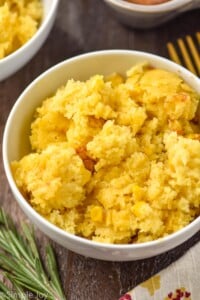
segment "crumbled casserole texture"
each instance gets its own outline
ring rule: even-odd
[[[37,108],[34,120],[31,125],[30,141],[33,151],[18,161],[12,162],[12,170],[17,184],[23,194],[37,212],[54,224],[71,233],[99,242],[121,244],[146,242],[164,237],[184,227],[198,216],[200,211],[200,131],[199,120],[200,116],[199,97],[195,91],[178,76],[165,70],[153,68],[146,63],[135,66],[127,72],[126,77],[114,73],[107,77],[96,75],[84,82],[69,80],[66,85],[59,88],[54,95],[43,101],[41,107]]]
[[[0,0],[0,59],[1,59],[10,54],[19,48],[27,42],[36,32],[39,26],[40,22],[42,18],[42,5],[41,0]]]

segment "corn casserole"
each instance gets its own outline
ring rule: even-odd
[[[23,45],[35,34],[38,29],[40,22],[42,18],[42,5],[41,0],[0,0],[0,59],[1,59],[10,54],[19,48]]]
[[[171,72],[156,68],[145,62],[132,67],[125,76],[115,73],[108,76],[95,75],[84,82],[71,79],[51,96],[43,101],[41,106],[37,108],[30,130],[30,142],[32,151],[18,161],[12,162],[12,170],[17,185],[24,196],[36,211],[52,223],[66,231],[79,236],[99,242],[120,244],[139,243],[158,239],[168,235],[182,228],[200,215],[200,117],[199,96],[182,78]]]

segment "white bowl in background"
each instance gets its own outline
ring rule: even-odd
[[[43,232],[53,240],[65,247],[80,254],[98,259],[114,261],[126,261],[147,258],[162,253],[179,245],[194,235],[200,228],[200,217],[182,229],[170,235],[159,240],[138,244],[120,245],[106,244],[93,241],[73,235],[57,227],[49,222],[35,211],[23,196],[17,187],[11,171],[10,164],[13,160],[18,160],[23,156],[29,152],[29,135],[30,125],[35,109],[41,104],[42,100],[48,97],[69,79],[84,80],[95,74],[101,74],[106,75],[115,72],[125,74],[127,69],[140,62],[148,61],[155,67],[162,68],[174,72],[180,76],[200,94],[200,79],[182,67],[166,59],[150,54],[142,52],[123,50],[107,50],[105,51],[93,52],[75,57],[58,64],[45,72],[32,82],[19,97],[11,111],[6,124],[3,139],[3,158],[4,166],[8,181],[15,198],[22,209],[34,224]]]
[[[14,73],[25,65],[36,53],[40,48],[45,41],[53,25],[56,15],[59,0],[42,0],[44,12],[43,19],[41,24],[37,31],[30,40],[21,47],[9,55],[4,58],[0,59],[0,81],[5,79]]]
[[[162,24],[175,17],[181,13],[191,9],[200,8],[200,0],[170,0],[167,2],[161,4],[151,5],[141,5],[128,2],[124,0],[104,0],[112,9],[121,22],[125,24],[134,28],[144,28],[148,29]]]

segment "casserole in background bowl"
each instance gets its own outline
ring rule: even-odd
[[[81,80],[85,80],[95,74],[109,75],[114,72],[124,75],[127,70],[138,63],[148,62],[154,67],[170,71],[180,76],[196,91],[200,94],[200,80],[191,73],[182,67],[166,59],[150,54],[142,52],[121,50],[108,50],[85,54],[65,61],[48,70],[31,83],[22,94],[16,102],[8,118],[5,129],[3,140],[3,158],[4,166],[8,181],[14,196],[22,209],[32,222],[43,232],[59,244],[73,251],[83,255],[98,259],[114,261],[124,261],[140,259],[150,257],[167,251],[179,245],[194,235],[200,228],[200,217],[198,217],[192,222],[179,231],[154,241],[149,241],[144,243],[130,244],[114,244],[102,243],[86,239],[69,233],[59,228],[46,220],[46,219],[36,212],[24,197],[18,188],[13,177],[10,164],[15,160],[18,160],[26,154],[30,152],[29,138],[30,132],[30,126],[35,109],[39,106],[44,99],[50,96],[60,87],[66,83],[68,79]]]
[[[200,2],[197,0],[170,0],[166,2],[160,4],[148,5],[142,5],[128,2],[125,0],[103,0],[108,4],[119,19],[123,23],[131,27],[136,28],[141,28],[146,29],[150,28],[155,27],[164,23],[177,16],[183,12],[196,8],[200,8]]]
[[[25,65],[37,52],[45,41],[53,25],[56,16],[57,8],[60,0],[42,0],[43,10],[43,17],[40,25],[38,29],[31,39],[26,42],[26,43],[16,50],[4,58],[0,59],[0,81],[5,79],[14,73]]]

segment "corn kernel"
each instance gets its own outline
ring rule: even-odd
[[[92,221],[97,222],[102,222],[103,218],[103,210],[102,208],[98,206],[93,206],[95,207],[92,207],[90,212],[90,216],[92,220]]]
[[[139,186],[138,185],[134,185],[132,188],[132,191],[134,198],[135,201],[141,201],[144,195],[143,189]]]
[[[140,201],[138,202],[132,206],[131,210],[133,214],[137,217],[141,218],[146,216],[151,212],[151,208],[150,208],[149,204],[148,204],[143,201]]]
[[[151,156],[153,153],[154,152],[152,147],[150,147],[150,145],[147,147],[145,147],[144,151],[146,155]]]
[[[124,80],[122,76],[116,73],[112,73],[111,75],[107,76],[106,81],[110,81],[114,87],[119,85],[120,84],[124,82]]]

